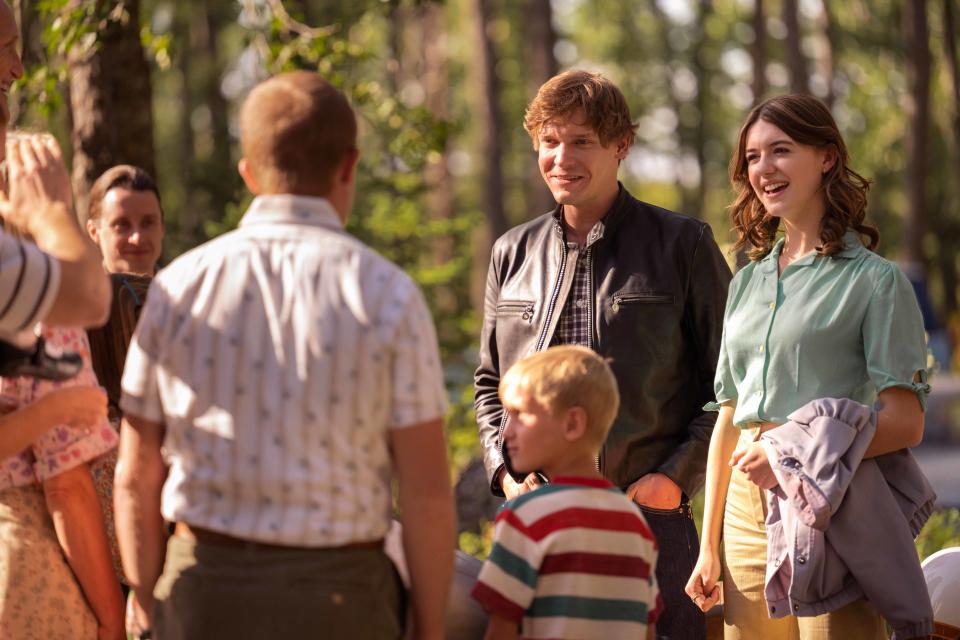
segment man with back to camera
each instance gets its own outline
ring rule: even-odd
[[[2,185],[3,197],[0,201],[0,215],[6,223],[27,233],[33,238],[33,243],[20,241],[0,231],[0,338],[8,340],[41,320],[53,325],[94,326],[104,323],[109,310],[110,286],[100,264],[99,252],[82,234],[72,213],[69,179],[63,166],[59,148],[53,138],[33,136],[10,145],[14,155],[7,160],[9,184]],[[0,1],[0,155],[0,160],[6,159],[6,134],[10,116],[7,93],[13,83],[23,75],[23,69],[17,49],[19,36],[13,12],[6,2]]]
[[[527,109],[524,124],[537,151],[540,170],[557,203],[557,209],[507,232],[494,245],[487,279],[479,366],[475,374],[475,402],[479,431],[492,492],[511,498],[540,485],[539,475],[513,476],[504,454],[502,433],[505,417],[497,392],[501,374],[523,356],[556,344],[582,344],[610,359],[623,403],[597,462],[602,474],[638,504],[657,538],[660,554],[656,575],[666,607],[657,624],[657,638],[695,639],[704,637],[703,615],[682,591],[697,556],[698,540],[687,499],[702,485],[709,441],[716,416],[701,409],[711,399],[730,272],[706,223],[635,200],[617,181],[618,168],[633,142],[635,131],[624,96],[614,84],[599,74],[568,70],[545,83]]]
[[[422,294],[410,277],[345,232],[342,226],[353,205],[358,154],[355,117],[344,95],[314,73],[299,71],[277,75],[254,88],[241,108],[241,175],[255,198],[237,229],[179,257],[155,277],[128,354],[123,380],[121,449],[116,486],[118,532],[125,571],[136,597],[138,625],[153,628],[155,638],[400,638],[402,633],[396,573],[382,549],[391,511],[391,477],[397,478],[416,638],[440,638],[453,558],[453,510],[442,422],[446,401],[434,328]],[[164,518],[177,523],[164,553]]]

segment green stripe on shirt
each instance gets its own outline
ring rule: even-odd
[[[537,570],[532,566],[523,558],[510,551],[499,543],[495,543],[492,548],[488,561],[496,565],[504,572],[530,587],[532,589],[536,587],[537,579]]]
[[[646,603],[637,601],[566,596],[549,596],[535,598],[527,612],[526,616],[535,617],[560,617],[618,621],[630,621],[644,623],[648,622],[648,608]]]

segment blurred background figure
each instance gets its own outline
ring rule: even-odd
[[[99,494],[109,497],[109,478],[92,476],[91,465],[118,446],[118,434],[107,422],[105,397],[91,368],[88,342],[82,329],[45,327],[41,335],[49,345],[81,354],[85,367],[75,378],[62,383],[26,378],[0,378],[1,413],[0,430],[5,437],[0,457],[0,627],[4,638],[66,638],[89,639],[123,638],[123,601],[119,583],[116,544],[109,541]],[[26,437],[28,433],[33,437],[27,444],[7,442],[10,436]]]
[[[160,257],[165,229],[159,191],[155,181],[146,171],[131,165],[118,165],[107,170],[93,184],[90,191],[87,218],[83,222],[87,231],[102,253],[105,268],[109,273],[154,274]]]
[[[104,172],[91,186],[87,219],[82,221],[87,231],[102,253],[104,266],[110,275],[113,300],[107,325],[88,331],[93,369],[107,393],[109,423],[118,433],[122,414],[119,407],[120,386],[126,354],[160,256],[165,229],[158,188],[152,177],[143,169],[130,165],[117,165]],[[90,466],[103,507],[108,537],[115,549],[115,538],[112,492],[117,453],[115,448]],[[126,589],[122,571],[118,572]]]

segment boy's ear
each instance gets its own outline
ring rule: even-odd
[[[564,427],[564,435],[567,440],[571,442],[578,440],[586,435],[587,431],[587,416],[585,410],[581,407],[575,406],[567,410],[567,418]]]

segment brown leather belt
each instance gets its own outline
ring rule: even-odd
[[[182,538],[205,544],[243,548],[270,550],[294,550],[309,551],[332,550],[378,550],[384,548],[384,540],[381,539],[330,547],[303,547],[246,540],[218,532],[191,525],[184,522],[176,522],[174,529],[174,534]]]

